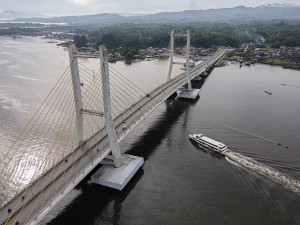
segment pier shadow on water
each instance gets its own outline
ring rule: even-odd
[[[110,188],[95,184],[90,184],[88,181],[93,173],[95,173],[99,166],[93,170],[76,188],[80,190],[80,195],[74,198],[71,204],[67,205],[59,214],[58,216],[51,216],[54,217],[48,224],[54,225],[69,224],[87,224],[85,225],[94,224],[119,224],[121,209],[122,211],[122,202],[126,199],[128,195],[140,180],[143,176],[144,172],[142,168],[137,172],[127,185],[122,191],[115,190]]]
[[[176,100],[173,98],[169,99],[165,102],[166,106],[165,112],[163,112],[159,119],[152,125],[154,126],[149,127],[146,132],[141,135],[129,148],[130,150],[126,153],[138,156],[142,156],[146,160],[161,143],[165,138],[165,137],[168,132],[172,127],[175,122],[179,120],[184,113],[187,119],[189,111],[189,108],[194,105],[198,102],[199,98],[194,101],[188,101]],[[169,141],[171,140],[166,140]]]

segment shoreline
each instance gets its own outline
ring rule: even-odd
[[[282,67],[284,69],[291,69],[300,71],[300,64],[295,64],[295,66],[282,63],[274,63],[262,61],[258,61],[260,62],[256,62],[258,63],[266,65],[275,66]]]
[[[252,63],[250,66],[243,64],[241,65],[244,67],[251,67],[251,65],[263,65],[267,66],[276,67],[284,69],[294,70],[296,71],[300,71],[300,69],[296,68],[283,67],[282,65],[279,65],[267,63],[257,62]],[[224,67],[229,65],[229,63],[233,63],[233,64],[238,66],[239,64],[240,66],[239,62],[235,61],[225,60],[222,61],[225,62],[221,65],[215,67]]]

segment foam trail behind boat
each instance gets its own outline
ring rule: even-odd
[[[265,165],[256,161],[253,159],[231,151],[226,153],[225,154],[226,158],[228,162],[232,163],[233,160],[233,164],[237,163],[241,166],[251,170],[271,180],[280,184],[285,188],[294,192],[300,195],[300,181],[297,180],[285,174]]]

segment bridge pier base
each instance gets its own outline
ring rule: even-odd
[[[116,168],[111,160],[107,159],[101,162],[102,166],[96,173],[91,176],[91,179],[92,183],[100,184],[100,185],[108,187],[119,190],[122,190],[127,184],[134,175],[143,164],[144,162],[144,158],[126,154],[122,154],[123,165],[120,167]]]
[[[199,95],[200,91],[200,89],[194,89],[190,90],[187,89],[179,91],[178,96],[178,98],[189,99],[195,100]]]

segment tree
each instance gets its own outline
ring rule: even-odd
[[[130,60],[135,59],[135,55],[139,54],[138,53],[138,50],[134,48],[124,48],[122,51],[122,55],[126,58],[124,59]]]
[[[74,42],[76,46],[76,47],[80,48],[82,47],[86,47],[88,42],[87,36],[85,35],[75,35],[74,38]]]

